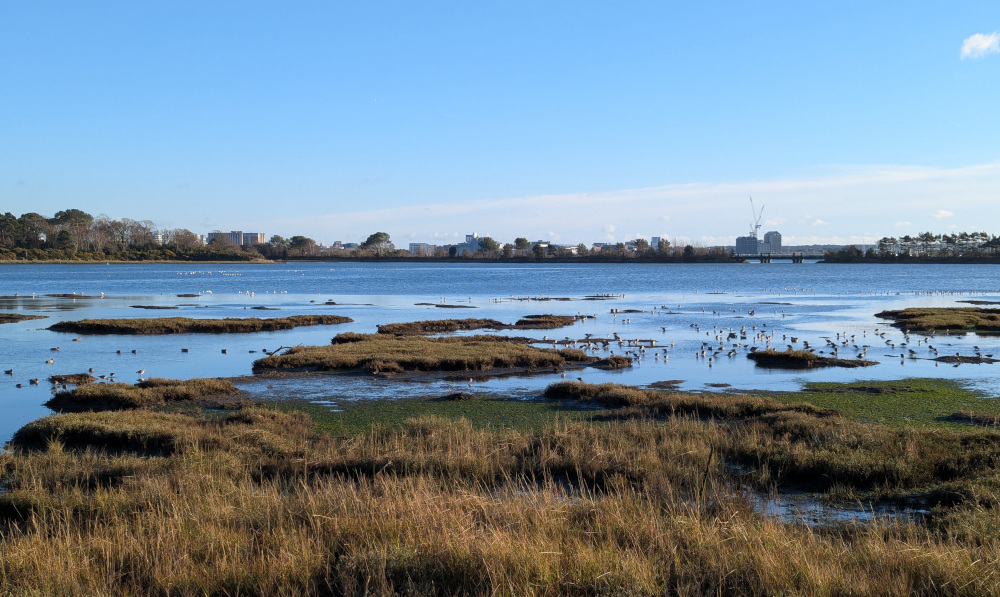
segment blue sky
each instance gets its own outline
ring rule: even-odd
[[[301,233],[322,242],[362,240],[374,231],[388,231],[395,242],[447,242],[472,231],[508,242],[519,236],[573,243],[660,236],[708,245],[730,243],[750,227],[749,195],[764,209],[764,228],[781,230],[786,243],[871,242],[882,236],[984,229],[1000,234],[1000,45],[1000,2],[879,2],[501,2],[61,2],[0,0],[0,211],[52,213],[69,208],[204,232],[237,229],[289,236]]]

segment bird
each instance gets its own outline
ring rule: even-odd
[[[51,358],[44,361],[48,364],[52,364],[54,363],[54,359],[51,359]]]
[[[185,353],[189,352],[189,349],[187,348],[181,348],[181,352]]]
[[[52,351],[59,351],[60,349],[60,347],[56,346],[58,347],[53,347],[49,349]]]
[[[13,369],[8,369],[3,371],[7,375],[13,375]]]
[[[138,369],[137,374],[141,375],[145,373],[145,369],[143,368],[139,370]]]
[[[221,353],[223,354],[227,354],[227,349],[221,349]]]

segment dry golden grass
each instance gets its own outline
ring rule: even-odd
[[[17,435],[12,450],[0,455],[0,594],[81,595],[595,595],[987,595],[1000,593],[998,494],[1000,436],[991,431],[949,432],[892,429],[855,423],[824,412],[737,396],[731,412],[758,413],[724,420],[690,414],[723,411],[721,404],[696,405],[700,396],[651,395],[640,405],[598,414],[608,422],[554,422],[539,431],[475,428],[467,421],[422,417],[397,428],[374,426],[367,433],[337,437],[316,434],[307,416],[249,407],[217,418],[136,410],[51,416]],[[742,475],[727,465],[740,454],[757,455],[743,462],[752,475],[762,475],[783,450],[789,476],[814,476],[884,466],[865,455],[878,451],[923,473],[899,484],[943,482],[938,493],[953,496],[925,525],[900,520],[815,527],[784,523],[756,513]],[[580,386],[577,393],[608,394],[613,388]],[[668,413],[664,404],[689,405]],[[839,491],[855,487],[848,478]]]
[[[302,315],[277,318],[246,318],[200,319],[181,317],[101,319],[90,319],[60,322],[48,327],[52,331],[88,334],[157,335],[191,333],[249,333],[289,329],[302,326],[331,325],[351,322],[351,318],[333,315]]]
[[[596,360],[582,351],[570,349],[556,350],[531,347],[521,339],[493,336],[430,338],[419,336],[398,336],[383,334],[365,334],[350,333],[338,335],[328,346],[298,346],[281,355],[273,355],[254,362],[254,371],[273,369],[303,369],[324,371],[358,369],[378,374],[386,374],[416,371],[428,372],[441,371],[481,371],[499,369],[531,369],[560,367],[569,363],[584,363]]]
[[[40,319],[43,319],[47,316],[31,315],[12,313],[0,313],[0,324],[13,323],[24,321]]]

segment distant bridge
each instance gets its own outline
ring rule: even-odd
[[[802,263],[806,260],[819,260],[823,259],[824,255],[820,254],[792,253],[786,254],[762,254],[752,255],[737,255],[736,257],[749,261],[756,260],[762,263],[769,263],[774,260],[779,260],[790,261],[793,263]]]

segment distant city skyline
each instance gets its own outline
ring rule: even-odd
[[[666,235],[674,243],[731,246],[752,224],[747,197],[764,206],[762,230],[780,230],[784,244],[872,244],[881,236],[988,229],[1000,216],[1000,124],[995,107],[1000,90],[1000,6],[996,2],[934,3],[848,1],[829,5],[790,2],[689,4],[513,1],[490,6],[453,2],[305,3],[286,5],[221,1],[210,3],[45,2],[0,6],[0,53],[0,211],[46,213],[72,208],[196,231],[261,230],[284,236],[306,235],[322,243],[358,241],[379,230],[397,242],[458,243],[470,232],[507,240],[521,236],[564,244],[612,242]]]

